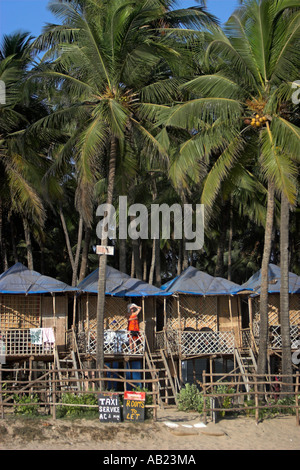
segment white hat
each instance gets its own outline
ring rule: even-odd
[[[138,307],[136,304],[132,303],[127,306],[127,311],[130,312],[130,309],[133,307],[139,308]]]

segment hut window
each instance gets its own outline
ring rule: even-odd
[[[20,328],[28,328],[37,327],[40,325],[41,295],[27,295],[18,294],[14,295],[0,295],[0,321],[1,329]]]

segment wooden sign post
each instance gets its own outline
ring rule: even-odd
[[[119,396],[117,393],[111,394],[100,393],[98,396],[99,418],[101,422],[121,422],[121,409],[120,405]]]
[[[145,413],[145,392],[124,392],[124,405],[123,409],[124,421],[137,422],[144,421]]]

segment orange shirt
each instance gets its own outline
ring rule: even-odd
[[[132,313],[129,318],[128,323],[128,330],[131,331],[139,331],[139,326],[138,317],[136,313]]]

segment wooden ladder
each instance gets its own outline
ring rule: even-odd
[[[159,402],[160,406],[164,407],[170,405],[173,400],[177,405],[177,394],[176,389],[173,378],[171,374],[167,359],[165,354],[162,349],[155,354],[151,353],[147,346],[145,353],[145,357],[147,365],[151,373],[152,378],[158,380],[159,392],[158,394],[159,398]]]
[[[251,373],[255,373],[257,369],[257,365],[255,357],[252,348],[248,348],[247,355],[242,355],[238,348],[235,348],[235,352],[234,350],[236,360],[240,370],[243,380],[245,384],[246,391],[249,392],[251,387]]]
[[[70,351],[67,355],[63,357],[59,357],[58,349],[55,346],[54,357],[54,361],[58,371],[58,375],[60,380],[61,389],[71,389],[75,391],[77,390],[81,390],[81,385],[80,383],[78,369],[82,369],[82,365],[76,340],[75,334],[74,333],[73,345]],[[77,381],[69,381],[67,380],[72,377],[76,377]]]

